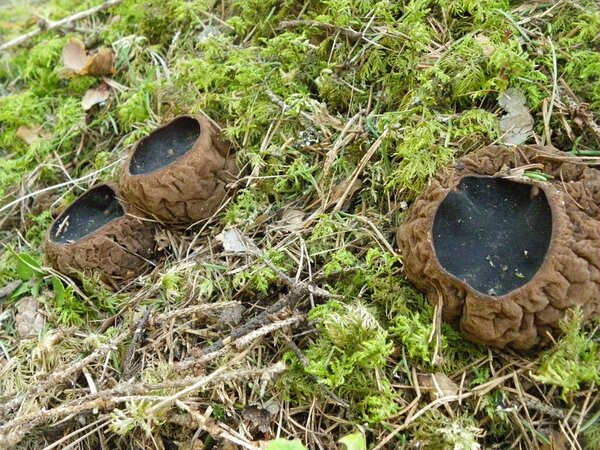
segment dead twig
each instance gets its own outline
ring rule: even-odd
[[[357,41],[363,39],[364,37],[363,33],[347,28],[339,27],[331,24],[319,22],[312,20],[291,20],[289,21],[282,21],[277,28],[278,30],[282,30],[304,26],[319,29],[332,34],[338,33],[352,41]]]
[[[124,380],[129,380],[133,375],[133,364],[135,353],[142,339],[143,332],[148,322],[152,310],[152,306],[148,306],[142,318],[139,322],[135,330],[126,355],[123,365],[123,374],[122,376]]]
[[[110,342],[96,349],[89,355],[80,361],[61,371],[57,371],[53,373],[45,380],[33,386],[26,392],[17,396],[4,404],[0,406],[0,419],[20,406],[22,402],[29,398],[34,397],[52,388],[63,384],[74,375],[76,374],[89,364],[107,353],[116,349],[118,345],[124,341],[127,337],[129,333],[122,333]]]
[[[66,25],[79,20],[86,18],[99,12],[120,4],[124,0],[109,0],[102,4],[77,13],[58,21],[50,21],[46,19],[43,24],[43,25],[27,33],[0,45],[0,50],[5,50],[22,44],[39,35],[45,31],[49,31]]]
[[[206,376],[187,378],[183,380],[170,381],[154,384],[135,384],[123,383],[112,389],[89,395],[71,401],[51,409],[44,409],[18,417],[0,426],[0,448],[9,448],[17,444],[32,430],[39,426],[64,417],[79,415],[97,409],[104,412],[111,412],[117,404],[138,400],[152,400],[160,402],[152,407],[153,411],[170,406],[178,399],[198,389],[214,383],[258,376],[271,378],[285,371],[285,364],[281,362],[269,367],[260,369],[247,369],[227,372],[224,367]],[[183,390],[170,397],[156,396],[149,398],[146,394],[156,391],[183,387]]]
[[[251,318],[241,326],[233,330],[230,335],[217,341],[196,355],[175,364],[175,371],[182,371],[189,370],[209,360],[214,356],[221,354],[222,350],[231,345],[236,341],[240,339],[263,326],[273,323],[272,315],[287,307],[294,309],[295,304],[301,300],[307,293],[307,291],[299,287],[292,290],[286,295],[271,305],[261,313]]]

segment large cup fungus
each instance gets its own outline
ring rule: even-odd
[[[238,171],[234,159],[230,154],[230,146],[220,139],[218,129],[207,117],[202,115],[197,117],[182,116],[157,129],[134,145],[129,158],[125,163],[124,172],[120,182],[120,187],[123,197],[148,215],[164,223],[189,224],[210,217],[220,206],[226,195],[226,184],[236,176]]]
[[[493,146],[481,149],[462,158],[452,167],[442,169],[412,205],[397,237],[403,257],[406,276],[420,289],[424,291],[433,305],[441,301],[443,319],[457,325],[468,339],[492,346],[528,349],[545,344],[569,308],[580,307],[585,318],[600,316],[600,171],[568,158],[557,150],[535,146],[506,147]],[[550,176],[548,181],[535,180],[522,174],[527,167],[533,167]]]
[[[149,222],[138,219],[139,212],[120,200],[114,187],[108,183],[93,187],[81,196],[58,217],[48,231],[44,244],[45,260],[50,266],[63,273],[76,276],[80,273],[90,274],[100,274],[103,281],[112,284],[134,277],[144,270],[147,259],[151,257],[154,249],[154,226]]]

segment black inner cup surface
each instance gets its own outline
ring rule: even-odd
[[[449,193],[437,210],[433,226],[433,243],[438,260],[444,269],[476,290],[487,295],[500,296],[526,284],[536,273],[542,264],[549,247],[552,231],[552,216],[550,207],[543,191],[530,185],[500,178],[482,177],[465,177],[456,190]]]
[[[124,211],[115,196],[115,192],[108,186],[100,186],[88,192],[74,202],[55,222],[51,231],[51,238],[54,242],[61,243],[67,243],[74,242],[92,233],[104,225],[113,220],[124,215]]]
[[[189,151],[194,143],[200,135],[201,131],[200,125],[197,120],[190,117],[182,117],[176,119],[166,126],[153,132],[147,137],[140,142],[131,160],[129,169],[131,174],[135,175],[147,173],[161,168],[175,161]]]

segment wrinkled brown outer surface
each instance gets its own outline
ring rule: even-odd
[[[569,308],[580,306],[586,319],[600,315],[600,171],[584,165],[560,161],[567,155],[554,149],[535,146],[506,147],[493,146],[483,148],[458,160],[454,166],[442,169],[411,207],[397,237],[403,258],[405,274],[417,287],[426,293],[430,303],[435,304],[441,299],[443,303],[442,313],[444,320],[459,326],[466,339],[496,347],[508,346],[517,349],[528,349],[546,344],[548,340],[548,333],[556,330],[559,322]],[[437,209],[448,193],[457,188],[462,178],[471,175],[495,175],[506,167],[515,168],[531,163],[544,164],[543,172],[555,176],[551,182],[533,183],[545,192],[553,217],[552,237],[546,257],[539,270],[527,284],[502,296],[494,297],[480,293],[444,270],[439,263],[433,247],[432,228]]]
[[[202,115],[195,117],[200,124],[200,135],[190,150],[172,163],[154,171],[137,175],[130,174],[130,161],[140,142],[133,147],[125,164],[120,184],[122,197],[148,214],[164,223],[190,224],[209,217],[218,209],[226,195],[225,185],[237,176],[238,172],[234,157],[229,154],[229,145],[220,139],[217,127],[206,117]]]
[[[46,236],[43,247],[47,264],[62,273],[72,276],[77,276],[78,272],[83,272],[89,275],[100,274],[103,281],[115,285],[121,280],[126,280],[134,277],[141,273],[146,267],[145,259],[152,257],[155,244],[154,237],[154,225],[150,222],[141,220],[135,217],[141,217],[141,213],[126,202],[118,201],[126,214],[109,222],[88,235],[72,243],[60,243],[52,241],[49,236],[55,224],[50,227]],[[118,194],[115,186],[108,184],[114,191]],[[61,220],[61,216],[55,220]]]

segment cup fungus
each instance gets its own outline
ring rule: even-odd
[[[135,144],[125,165],[120,187],[123,197],[150,216],[164,223],[190,224],[209,217],[218,209],[226,195],[226,184],[237,176],[238,171],[234,159],[229,152],[229,146],[220,139],[216,126],[205,116],[192,117],[182,116],[157,129]]]
[[[458,160],[454,166],[440,170],[429,186],[416,199],[398,233],[397,238],[403,258],[405,275],[419,288],[424,291],[432,305],[441,301],[443,319],[458,326],[467,339],[490,346],[528,349],[548,343],[549,333],[557,330],[559,321],[570,308],[580,307],[586,319],[600,315],[600,172],[554,149],[535,146],[506,147],[492,146],[483,148]],[[534,172],[533,177],[526,176],[528,167]]]
[[[110,184],[102,184],[93,187],[81,196],[56,219],[49,230],[44,243],[46,262],[52,267],[65,274],[76,276],[80,273],[92,274],[99,273],[103,281],[114,285],[120,280],[129,279],[139,274],[145,267],[147,259],[152,256],[154,245],[154,226],[149,222],[138,219],[139,213],[129,205],[120,201],[116,189]]]

